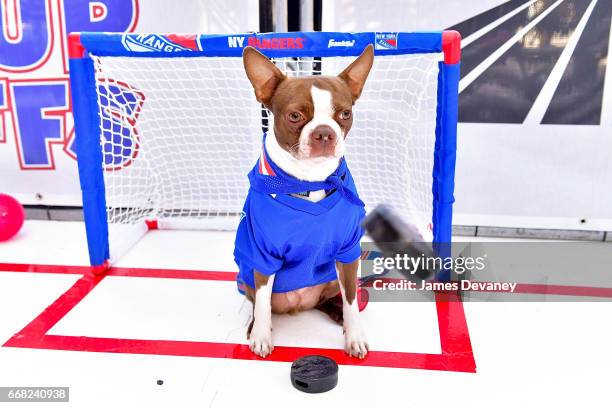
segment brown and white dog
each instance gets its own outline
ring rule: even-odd
[[[243,53],[243,61],[247,76],[254,88],[256,99],[274,114],[274,129],[268,132],[265,143],[266,150],[271,160],[288,174],[298,179],[308,181],[323,181],[336,170],[345,151],[345,139],[353,123],[352,107],[360,95],[373,63],[373,48],[370,44],[339,76],[287,77],[266,57],[254,48],[246,47]],[[348,354],[361,358],[365,357],[369,348],[364,330],[360,322],[357,301],[357,277],[359,260],[346,264],[336,262],[337,280],[284,293],[273,293],[274,275],[268,276],[254,270],[254,288],[246,287],[246,295],[254,303],[253,316],[248,333],[250,348],[257,355],[265,357],[273,351],[271,313],[292,313],[313,308],[317,308],[326,312],[337,321],[343,324],[345,336],[345,349]],[[302,198],[312,201],[325,199],[325,191],[320,189]],[[331,299],[336,297],[341,292],[342,305],[334,307]]]

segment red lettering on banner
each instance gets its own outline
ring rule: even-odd
[[[292,37],[270,38],[266,38],[262,39],[255,37],[249,37],[247,41],[248,45],[259,49],[302,49],[304,45],[304,38],[300,37]]]

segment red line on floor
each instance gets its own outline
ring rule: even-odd
[[[243,359],[248,360],[262,360],[251,352],[245,344],[180,341],[101,338],[78,336],[48,335],[47,332],[94,289],[104,276],[85,275],[33,320],[3,345],[9,347],[78,351],[124,353]],[[289,362],[308,354],[319,354],[329,356],[340,364],[349,365],[404,368],[468,372],[474,373],[476,368],[462,303],[458,301],[441,301],[436,297],[442,354],[371,351],[364,360],[350,357],[342,350],[336,349],[310,348],[277,346],[271,356],[267,357],[265,361],[278,361]],[[228,281],[235,280],[235,272],[194,271],[139,268],[121,268],[111,267],[108,272],[108,276],[147,277]],[[68,273],[66,267],[45,265],[39,265],[32,268],[21,268],[26,270],[48,273],[55,269]]]
[[[142,268],[126,267],[110,267],[104,275],[109,276],[140,277],[203,280],[230,281],[235,280],[237,272],[217,271],[190,270],[172,269]],[[0,271],[13,272],[47,273],[66,274],[88,275],[92,273],[93,268],[88,266],[51,265],[36,264],[0,263]]]
[[[141,268],[111,267],[108,271],[107,276],[141,277],[158,278],[184,279],[199,280],[230,281],[235,281],[237,272],[206,271],[192,270],[161,269]]]
[[[535,294],[558,295],[593,297],[605,297],[612,298],[612,288],[604,287],[572,286],[543,284],[534,284],[518,283],[514,293]]]
[[[475,372],[475,366],[473,360],[445,353],[437,354],[378,351],[370,351],[366,358],[362,360],[348,356],[343,350],[337,349],[275,346],[273,353],[264,360],[252,353],[247,345],[240,344],[184,341],[128,339],[105,338],[53,335],[45,335],[43,339],[37,343],[35,348],[40,349],[137,354],[161,355],[218,358],[228,358],[244,360],[257,360],[281,362],[291,362],[300,357],[314,354],[327,356],[333,359],[340,365],[347,365],[436,370],[466,372]],[[6,346],[32,348],[27,342],[14,341]]]
[[[49,273],[62,274],[73,274],[84,275],[89,273],[92,271],[92,267],[88,266],[54,265],[34,264],[8,263],[0,263],[0,271],[11,272]]]

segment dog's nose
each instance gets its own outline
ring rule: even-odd
[[[312,143],[321,143],[325,144],[329,142],[330,143],[335,144],[336,135],[333,129],[328,125],[318,125],[312,132],[310,136]]]

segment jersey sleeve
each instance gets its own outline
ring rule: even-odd
[[[360,257],[361,253],[360,240],[364,233],[364,231],[361,225],[361,221],[365,215],[365,212],[361,209],[357,218],[356,216],[347,234],[347,238],[336,257],[337,260],[342,263],[351,263]]]
[[[236,259],[251,266],[252,268],[265,275],[271,275],[280,270],[283,264],[283,260],[281,255],[272,241],[267,236],[264,225],[258,224],[256,220],[251,217],[251,213],[245,205],[245,214],[239,225],[236,236],[234,255]]]

